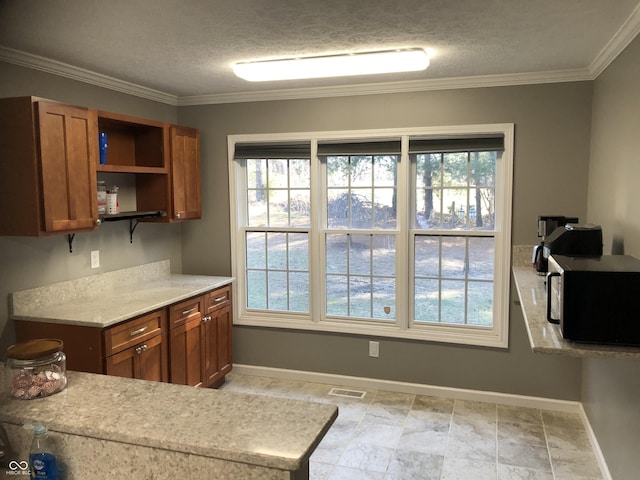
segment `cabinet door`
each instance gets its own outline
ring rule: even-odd
[[[232,313],[231,306],[229,305],[219,310],[217,314],[218,338],[217,348],[218,352],[218,374],[221,379],[232,370]]]
[[[171,383],[195,386],[200,386],[203,382],[202,359],[204,354],[200,331],[202,319],[199,315],[191,318],[184,323],[170,330],[170,357]]]
[[[40,176],[43,211],[42,227],[45,232],[60,232],[95,228],[98,219],[97,204],[96,168],[98,153],[97,111],[42,101],[36,104],[39,132]]]
[[[201,337],[201,328],[203,317],[203,297],[197,296],[174,305],[169,308],[169,322],[170,326],[169,335],[170,377],[172,383],[196,386],[203,384],[204,373],[202,365],[204,353],[204,348]]]
[[[171,172],[172,204],[172,221],[201,218],[201,191],[200,168],[199,133],[198,129],[177,126],[171,126]]]
[[[206,328],[205,335],[205,364],[207,387],[217,387],[224,382],[225,375],[231,371],[232,365],[232,319],[231,286],[229,285],[213,291],[205,295]]]
[[[158,335],[145,342],[129,348],[111,356],[106,358],[106,374],[123,377],[157,381],[167,381],[166,350],[162,335]]]
[[[218,354],[218,321],[216,316],[208,314],[204,317],[201,329],[204,348],[203,362],[205,385],[208,387],[213,385],[220,377]]]

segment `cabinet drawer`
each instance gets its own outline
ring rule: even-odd
[[[205,311],[210,312],[216,309],[221,308],[231,303],[231,286],[226,286],[215,290],[205,295],[205,302],[206,306]]]
[[[166,314],[165,310],[159,310],[128,321],[105,330],[105,355],[109,356],[161,334],[165,328],[166,318]]]
[[[202,317],[203,313],[203,302],[202,297],[195,297],[176,304],[170,307],[169,320],[171,329],[184,324],[188,320],[195,317]]]

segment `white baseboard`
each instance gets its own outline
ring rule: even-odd
[[[498,404],[572,413],[576,413],[580,415],[587,431],[604,480],[612,480],[602,452],[584,409],[580,402],[512,394],[437,386],[370,378],[323,373],[259,366],[240,364],[234,364],[233,372],[238,374],[326,384],[336,386],[389,391],[404,393],[443,397],[463,400],[488,402]]]
[[[363,377],[358,377],[324,373],[239,364],[234,364],[233,371],[239,374],[328,384],[336,386],[345,386],[364,389],[382,390],[405,393],[434,396],[464,400],[489,402],[493,403],[566,412],[579,413],[583,412],[581,402],[484,391],[436,386]]]

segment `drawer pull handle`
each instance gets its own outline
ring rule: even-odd
[[[214,299],[214,303],[218,303],[227,299],[226,295],[224,295],[219,297],[218,297]]]
[[[193,307],[193,308],[183,311],[182,313],[183,317],[185,315],[187,315],[191,313],[196,310],[196,307]]]
[[[138,347],[135,350],[137,354],[140,354],[146,351],[148,348],[146,344],[143,345]]]
[[[148,326],[144,326],[144,327],[138,329],[130,332],[130,335],[131,337],[136,336],[143,333],[144,332],[148,329]]]

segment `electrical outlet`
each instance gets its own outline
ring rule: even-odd
[[[369,344],[369,356],[371,357],[378,358],[379,356],[379,342],[374,341],[370,341]]]
[[[100,267],[100,263],[99,250],[93,250],[95,251],[91,251],[91,269],[95,269]]]

